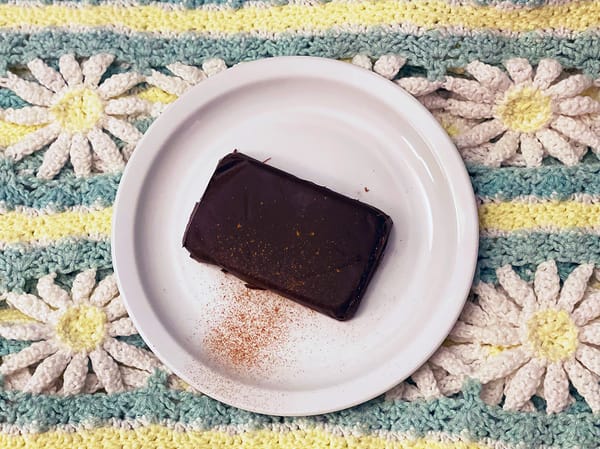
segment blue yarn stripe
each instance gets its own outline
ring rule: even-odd
[[[90,268],[104,270],[112,268],[110,244],[108,241],[69,240],[43,247],[34,247],[26,245],[15,245],[6,248],[0,252],[0,293],[8,290],[23,291],[31,291],[36,281],[44,275],[54,272],[61,274],[66,274]]]
[[[475,193],[482,198],[494,198],[505,202],[521,196],[530,195],[543,199],[565,200],[577,193],[600,195],[600,163],[591,163],[569,167],[560,165],[535,168],[510,168],[468,167]],[[23,206],[40,209],[50,206],[59,211],[79,205],[88,206],[94,205],[109,206],[114,202],[121,174],[107,174],[84,178],[67,177],[62,179],[49,181],[41,180],[31,174],[19,175],[13,161],[0,158],[0,202],[8,209]]]
[[[77,33],[59,30],[44,31],[36,33],[7,32],[0,35],[0,70],[4,70],[7,65],[22,64],[37,57],[56,58],[65,53],[74,52],[82,56],[89,56],[104,51],[114,53],[118,59],[132,63],[135,68],[143,70],[153,67],[161,67],[176,61],[196,65],[211,57],[221,57],[229,64],[271,56],[290,55],[305,55],[338,58],[351,57],[368,49],[373,57],[389,53],[397,53],[406,56],[410,65],[424,68],[432,78],[443,76],[449,67],[461,67],[476,59],[486,63],[499,64],[509,56],[526,58],[535,65],[541,58],[556,57],[565,67],[580,69],[594,78],[600,74],[600,61],[597,50],[600,46],[600,36],[591,32],[580,33],[572,37],[541,36],[535,33],[522,34],[517,37],[500,36],[489,31],[462,36],[455,36],[432,31],[419,36],[396,32],[383,28],[373,28],[366,33],[328,32],[321,35],[308,36],[297,34],[282,34],[274,38],[240,35],[219,39],[200,35],[184,34],[175,37],[153,36],[145,34],[122,34],[107,30],[101,30]]]
[[[562,165],[547,166],[536,168],[520,168],[516,167],[494,168],[479,166],[468,167],[475,193],[479,196],[485,198],[494,198],[506,201],[525,195],[533,195],[540,198],[553,198],[559,200],[564,200],[576,193],[596,195],[600,194],[600,163],[590,163],[569,167]]]
[[[575,404],[580,414],[566,413],[548,415],[541,413],[509,412],[483,403],[479,396],[479,387],[472,383],[467,385],[462,394],[455,398],[443,398],[425,402],[394,402],[377,399],[354,408],[316,417],[301,418],[303,422],[332,425],[367,433],[380,431],[401,432],[411,431],[420,436],[430,432],[441,432],[457,435],[467,432],[473,440],[488,439],[531,447],[550,446],[561,448],[573,447],[574,440],[582,448],[592,448],[597,441],[600,416],[587,413],[585,404]],[[41,431],[48,430],[57,425],[87,423],[99,426],[111,419],[133,419],[141,417],[151,422],[170,421],[195,424],[199,428],[211,429],[218,426],[241,425],[257,429],[273,423],[294,425],[297,419],[260,415],[227,406],[208,397],[165,388],[165,374],[159,373],[150,381],[147,389],[111,395],[96,394],[73,397],[51,396],[39,396],[16,392],[0,392],[0,422],[25,426],[33,424]]]

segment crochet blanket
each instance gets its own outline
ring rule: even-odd
[[[592,0],[332,0],[128,0],[8,1],[0,3],[0,355],[0,448],[98,447],[187,449],[236,447],[504,449],[509,448],[594,448],[600,445],[600,272],[596,267],[600,262],[600,81],[600,3]],[[168,104],[194,85],[238,62],[279,55],[307,55],[343,59],[392,80],[418,98],[444,126],[463,156],[477,196],[481,231],[476,281],[461,318],[441,349],[408,379],[383,396],[348,410],[307,418],[287,418],[259,415],[229,407],[199,393],[166,371],[146,347],[126,313],[112,272],[110,238],[112,206],[123,168],[146,129]]]

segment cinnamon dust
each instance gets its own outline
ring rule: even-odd
[[[210,353],[217,357],[219,361],[235,368],[253,369],[269,367],[277,360],[274,350],[282,346],[288,337],[290,323],[294,322],[290,309],[281,303],[286,300],[268,292],[251,290],[241,285],[233,291],[224,291],[224,307],[220,312],[221,316],[212,325],[204,341],[205,346]]]

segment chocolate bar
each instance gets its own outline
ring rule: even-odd
[[[202,197],[193,210],[183,238],[183,245],[195,260],[217,265],[254,287],[267,289],[339,320],[347,320],[353,317],[369,283],[383,255],[393,223],[390,217],[378,209],[297,177],[238,152],[234,152],[221,159]]]

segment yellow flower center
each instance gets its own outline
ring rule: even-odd
[[[93,91],[89,89],[84,88],[80,89],[67,91],[50,110],[56,120],[64,130],[72,133],[89,131],[99,120],[103,114],[103,103],[99,96]]]
[[[508,90],[503,98],[496,108],[496,114],[508,128],[514,131],[525,132],[534,132],[544,127],[552,118],[552,102],[550,97],[543,94],[540,90],[527,86],[523,87],[516,87]]]
[[[106,314],[98,307],[86,305],[80,305],[68,308],[60,318],[56,326],[56,333],[61,342],[70,348],[75,351],[92,351],[103,341],[106,335]]]
[[[538,358],[546,359],[552,362],[563,360],[571,356],[577,348],[578,342],[578,329],[567,312],[563,310],[548,309],[536,313],[527,323],[528,335],[528,340]]]

